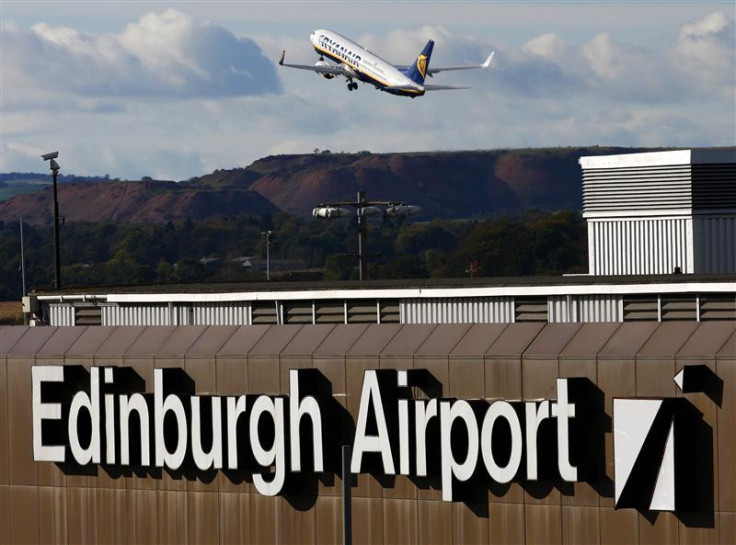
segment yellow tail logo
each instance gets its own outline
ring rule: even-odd
[[[426,55],[421,54],[418,58],[416,64],[417,64],[417,68],[421,74],[422,78],[426,78],[427,59]]]

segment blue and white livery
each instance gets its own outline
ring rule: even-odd
[[[448,71],[489,68],[494,55],[493,51],[482,64],[433,68],[429,67],[434,42],[430,39],[412,66],[396,66],[375,55],[360,45],[333,31],[321,29],[313,31],[310,40],[320,59],[313,65],[286,64],[284,50],[278,63],[282,66],[313,71],[328,79],[340,76],[347,78],[349,91],[357,89],[359,81],[371,84],[380,90],[397,95],[413,97],[424,95],[426,91],[464,89],[468,87],[425,84],[425,77],[444,71]]]

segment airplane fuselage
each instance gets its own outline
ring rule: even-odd
[[[326,57],[337,63],[344,65],[353,73],[352,77],[356,79],[373,85],[379,89],[393,94],[407,96],[420,96],[424,94],[424,88],[413,81],[398,68],[349,39],[333,31],[321,29],[313,31],[309,39],[317,53],[322,57]],[[402,87],[397,89],[391,87]]]

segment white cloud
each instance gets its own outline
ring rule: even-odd
[[[719,89],[723,97],[732,100],[736,91],[736,31],[733,18],[729,18],[722,12],[715,12],[707,16],[684,25],[679,29],[675,51],[674,61],[688,81],[695,83],[700,90]]]
[[[119,34],[86,34],[70,28],[38,23],[28,31],[13,23],[3,25],[3,85],[11,105],[23,106],[65,93],[74,97],[105,97],[127,98],[136,96],[170,98],[217,97],[260,94],[281,91],[272,61],[264,57],[255,42],[246,38],[237,38],[227,29],[205,21],[198,21],[188,14],[171,9],[160,13],[149,13],[129,25]]]
[[[3,28],[3,115],[2,170],[39,170],[39,153],[60,148],[64,172],[134,178],[143,175],[181,180],[218,168],[242,167],[267,154],[310,152],[315,148],[343,151],[369,150],[376,152],[579,145],[681,146],[734,145],[733,16],[716,14],[654,30],[668,41],[650,40],[645,46],[603,21],[574,22],[576,30],[538,18],[532,27],[521,27],[515,42],[493,41],[499,34],[475,21],[468,32],[447,22],[404,29],[363,26],[344,29],[334,18],[296,23],[294,17],[274,30],[244,27],[257,44],[231,34],[229,22],[209,23],[177,11],[136,15],[134,22],[103,35],[83,32],[67,20],[65,26],[34,24],[29,31],[8,23]],[[341,31],[388,60],[402,64],[411,63],[429,38],[436,40],[432,66],[482,62],[492,49],[497,53],[490,70],[438,74],[431,82],[470,85],[472,90],[430,93],[415,100],[387,95],[365,85],[349,94],[342,79],[327,80],[307,72],[274,66],[282,48],[294,63],[314,62],[317,58],[308,41],[309,32],[320,25]],[[265,89],[253,87],[252,75],[260,71],[272,80]],[[54,108],[54,123],[37,105]],[[556,6],[546,4],[538,9],[551,14]],[[196,4],[199,14],[216,9]],[[9,95],[15,107],[7,108]]]

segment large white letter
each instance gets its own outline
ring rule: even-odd
[[[253,482],[259,493],[268,496],[277,495],[282,489],[285,478],[284,417],[284,398],[271,398],[265,395],[261,395],[256,400],[252,408],[250,420],[250,438],[253,454],[257,463],[265,468],[275,464],[275,471],[273,475],[273,479],[269,482],[264,479],[262,474],[253,474]],[[258,430],[260,418],[263,413],[270,413],[274,426],[274,441],[269,450],[265,450],[261,442]]]
[[[479,443],[477,420],[470,404],[462,399],[454,402],[446,401],[440,401],[441,451],[441,459],[442,497],[443,501],[453,501],[452,482],[453,477],[462,482],[467,481],[473,475],[477,463]],[[461,464],[455,459],[452,449],[451,437],[452,427],[456,419],[463,420],[466,429],[468,440],[468,449],[464,460]]]
[[[154,416],[156,453],[155,458],[157,468],[166,466],[174,470],[180,467],[185,457],[187,444],[187,427],[185,410],[182,401],[174,394],[170,394],[163,400],[163,369],[154,369]],[[165,442],[164,429],[165,416],[168,411],[172,412],[176,419],[178,432],[177,445],[173,453],[168,452]]]
[[[99,368],[93,366],[90,371],[90,395],[83,391],[79,391],[74,395],[69,412],[68,429],[70,449],[76,462],[81,465],[85,465],[89,463],[100,463],[101,456],[100,441],[100,417]],[[86,409],[90,416],[91,424],[91,435],[89,445],[85,448],[81,446],[78,431],[78,421],[79,413],[82,408]]]
[[[316,399],[311,396],[307,396],[300,400],[298,370],[291,369],[290,374],[290,426],[291,470],[295,472],[301,472],[301,448],[299,428],[301,419],[305,414],[310,416],[312,423],[313,435],[312,439],[313,449],[314,472],[323,472],[322,431],[322,422],[320,409]]]
[[[545,400],[537,406],[535,402],[528,402],[525,404],[526,418],[526,450],[527,480],[536,481],[538,477],[537,435],[539,426],[543,420],[549,418],[549,401]]]
[[[437,399],[430,399],[429,401],[419,400],[415,400],[415,433],[416,455],[416,475],[422,477],[427,476],[426,438],[426,429],[428,424],[431,419],[437,416]]]
[[[227,397],[227,412],[228,426],[227,430],[228,444],[228,469],[233,470],[238,470],[238,451],[237,428],[238,417],[246,411],[246,396],[242,395],[236,398],[234,397]]]
[[[200,396],[191,396],[192,418],[191,429],[191,438],[192,452],[195,463],[200,470],[217,469],[222,469],[222,431],[221,408],[220,397],[210,397],[211,407],[212,431],[212,444],[208,453],[205,453],[202,447],[201,430]]]
[[[511,481],[518,471],[521,462],[522,452],[522,437],[521,426],[517,415],[510,403],[503,401],[498,401],[491,404],[484,418],[481,436],[482,454],[486,468],[491,478],[499,483],[506,483]],[[511,435],[509,460],[505,467],[500,467],[496,462],[492,450],[492,438],[494,424],[499,417],[506,419],[510,428]]]
[[[64,382],[64,366],[33,366],[31,370],[32,374],[32,386],[33,404],[32,408],[33,418],[33,449],[35,461],[65,462],[65,446],[45,446],[42,441],[42,420],[60,420],[62,416],[61,403],[43,403],[41,397],[41,383],[46,382]]]
[[[129,425],[130,415],[133,411],[137,412],[140,425],[140,462],[141,466],[150,466],[150,445],[149,441],[150,431],[148,405],[144,396],[139,393],[134,393],[129,398],[124,395],[120,395],[119,400],[119,408],[121,465],[125,466],[130,465],[130,442]]]
[[[569,460],[569,441],[570,443],[568,418],[575,418],[575,405],[568,403],[568,398],[567,379],[557,379],[557,403],[553,403],[551,411],[553,416],[557,417],[558,431],[558,466],[560,475],[565,481],[572,482],[577,481],[577,468],[572,466]]]
[[[395,474],[394,464],[386,421],[376,371],[372,370],[366,370],[364,376],[358,419],[351,463],[351,473],[361,473],[362,457],[365,452],[381,452],[384,474]],[[367,416],[372,403],[377,426],[377,435],[366,436]]]

